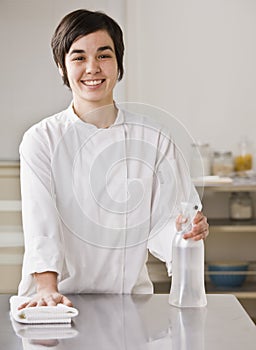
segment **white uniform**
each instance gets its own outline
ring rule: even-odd
[[[19,295],[31,295],[36,292],[32,274],[36,272],[55,271],[58,275],[60,293],[152,293],[153,289],[146,267],[148,249],[161,260],[166,262],[169,274],[171,270],[171,245],[174,233],[174,221],[179,211],[180,201],[191,201],[201,207],[198,195],[190,180],[188,171],[174,144],[163,128],[143,116],[135,115],[119,109],[115,123],[105,130],[79,120],[71,105],[67,110],[45,119],[32,127],[25,133],[20,148],[22,208],[25,249],[21,282],[19,286]]]

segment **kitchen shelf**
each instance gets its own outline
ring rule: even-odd
[[[21,272],[24,250],[24,239],[22,229],[21,204],[20,187],[20,181],[19,176],[20,174],[19,161],[0,161],[0,272],[1,278],[0,293],[11,293],[16,294],[21,277]]]
[[[198,185],[195,187],[204,187],[204,190],[215,192],[256,192],[256,183],[252,183],[254,184],[242,184],[238,185],[234,184],[224,185],[206,185],[198,186]]]
[[[21,226],[13,226],[9,225],[7,226],[0,226],[0,248],[15,247],[24,247],[24,240],[22,228]]]
[[[212,282],[207,282],[206,285],[206,291],[207,293],[216,294],[232,294],[236,296],[238,298],[246,298],[252,299],[256,298],[256,283],[254,282],[245,282],[241,287],[233,288],[218,288],[211,283]]]
[[[232,233],[237,232],[255,232],[256,234],[256,219],[248,220],[231,220],[227,218],[220,218],[222,219],[216,218],[212,218],[214,219],[208,219],[208,221],[210,228],[211,233],[215,233],[217,232],[219,233],[228,232]]]
[[[195,186],[201,191],[202,191],[202,189],[209,192],[256,192],[256,180],[255,178],[251,179],[247,178],[234,178],[232,182],[226,183],[225,182],[221,183],[221,181],[218,183],[211,183],[203,182],[201,183],[195,182]]]
[[[224,179],[218,183],[207,183],[201,184],[195,183],[199,193],[203,196],[203,206],[209,210],[204,213],[208,218],[209,228],[210,234],[209,238],[206,242],[206,260],[213,261],[215,260],[224,262],[233,260],[238,262],[249,261],[249,271],[217,272],[207,271],[207,266],[205,267],[206,293],[217,293],[232,294],[247,304],[247,310],[251,317],[255,317],[256,285],[256,270],[255,266],[256,254],[253,249],[256,243],[256,184],[256,176],[249,178],[233,178],[231,182]],[[250,220],[232,220],[228,218],[229,212],[228,208],[229,204],[229,197],[232,192],[250,192],[254,206],[254,218]],[[232,274],[237,275],[241,274],[246,275],[246,280],[241,287],[233,288],[219,288],[214,285],[210,279],[210,275],[226,275]],[[232,239],[232,251],[230,251],[230,243]]]
[[[21,211],[22,206],[21,204],[21,200],[0,200],[0,211],[5,212],[17,212]]]
[[[0,161],[0,178],[15,178],[19,177],[20,171],[19,165],[19,161]]]
[[[247,271],[205,271],[205,275],[251,275],[256,276],[256,270],[251,270]]]

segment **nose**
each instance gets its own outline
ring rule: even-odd
[[[91,58],[87,60],[86,67],[86,72],[87,74],[91,74],[93,75],[99,72],[100,72],[100,65],[98,60],[94,58]]]

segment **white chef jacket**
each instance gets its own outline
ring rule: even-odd
[[[183,159],[168,132],[161,126],[144,116],[135,114],[119,109],[115,123],[108,128],[102,129],[78,119],[71,105],[66,110],[45,119],[30,128],[24,135],[20,148],[22,213],[25,247],[21,282],[18,291],[18,295],[31,295],[35,293],[35,285],[32,274],[36,272],[55,271],[58,275],[58,284],[60,293],[153,293],[153,288],[146,266],[149,251],[165,263],[170,275],[172,255],[171,251],[172,241],[175,231],[175,219],[179,212],[179,206],[182,201],[189,201],[201,208],[200,199],[190,179],[189,172]]]

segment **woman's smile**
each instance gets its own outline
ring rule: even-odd
[[[92,87],[98,87],[102,84],[104,83],[105,79],[96,79],[94,80],[81,80],[82,83],[87,86]]]

